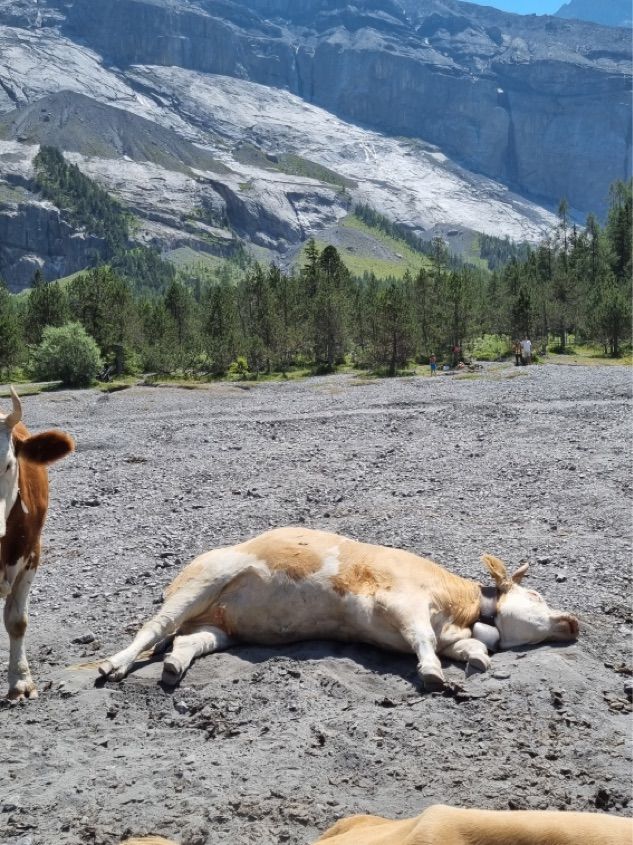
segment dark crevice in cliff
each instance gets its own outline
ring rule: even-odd
[[[506,147],[504,161],[505,181],[511,186],[515,186],[519,184],[519,171],[517,146],[515,125],[510,100],[507,94],[504,90],[498,89],[497,101],[498,105],[505,109],[508,116],[508,130]]]
[[[294,49],[293,68],[296,82],[296,92],[300,98],[304,98],[304,86],[298,59],[299,49],[300,49],[297,45]]]

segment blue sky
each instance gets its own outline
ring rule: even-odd
[[[487,5],[508,11],[520,14],[552,14],[557,11],[566,0],[478,0],[478,5]]]

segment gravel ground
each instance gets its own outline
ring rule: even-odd
[[[337,818],[356,811],[409,816],[438,801],[468,806],[575,809],[630,814],[631,553],[630,374],[624,367],[543,366],[524,369],[489,367],[482,376],[366,380],[342,376],[247,387],[216,385],[204,390],[136,388],[108,396],[91,391],[54,393],[25,399],[25,420],[33,431],[58,425],[76,436],[77,453],[52,469],[52,499],[41,569],[33,587],[28,651],[41,698],[26,705],[0,708],[0,844],[5,845],[113,845],[125,833],[161,832],[185,844],[308,843]],[[94,685],[96,672],[66,668],[119,650],[159,601],[162,589],[189,558],[210,547],[233,543],[269,527],[297,522],[424,553],[464,576],[483,578],[478,556],[488,550],[513,564],[532,562],[530,582],[553,605],[579,614],[583,631],[577,645],[505,652],[494,657],[491,672],[466,678],[462,665],[449,664],[445,673],[456,685],[451,695],[420,692],[413,656],[396,656],[367,647],[315,642],[280,649],[241,647],[199,660],[174,692],[160,687],[160,663],[146,664],[120,684]],[[7,637],[0,634],[1,683],[6,684]]]

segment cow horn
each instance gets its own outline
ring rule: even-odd
[[[15,425],[21,421],[22,415],[22,408],[20,399],[12,386],[11,387],[12,411],[5,418],[4,422],[8,429],[12,429]]]
[[[529,568],[529,563],[525,562],[513,573],[512,578],[513,583],[518,584],[520,583],[526,574]]]

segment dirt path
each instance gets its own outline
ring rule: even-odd
[[[5,845],[113,845],[124,833],[161,832],[186,844],[307,843],[336,818],[357,811],[412,815],[434,801],[491,807],[562,808],[630,813],[630,706],[624,691],[631,672],[630,375],[623,367],[492,369],[483,378],[404,379],[365,383],[346,376],[242,389],[224,385],[202,391],[138,388],[106,397],[91,391],[49,394],[25,399],[25,421],[34,430],[57,424],[77,437],[78,453],[52,470],[53,500],[46,532],[44,562],[32,592],[29,657],[42,694],[37,703],[0,709],[0,844]],[[239,648],[198,661],[173,695],[159,687],[160,665],[147,665],[120,684],[93,687],[94,675],[64,668],[123,647],[183,562],[204,549],[236,541],[268,527],[297,522],[422,552],[466,576],[480,578],[479,554],[487,550],[513,563],[532,562],[531,582],[554,605],[579,614],[583,635],[576,646],[500,653],[490,674],[465,678],[462,667],[449,664],[446,675],[464,690],[453,696],[420,694],[413,659],[359,647],[316,642],[283,649]],[[1,684],[6,685],[7,636],[0,633]]]

